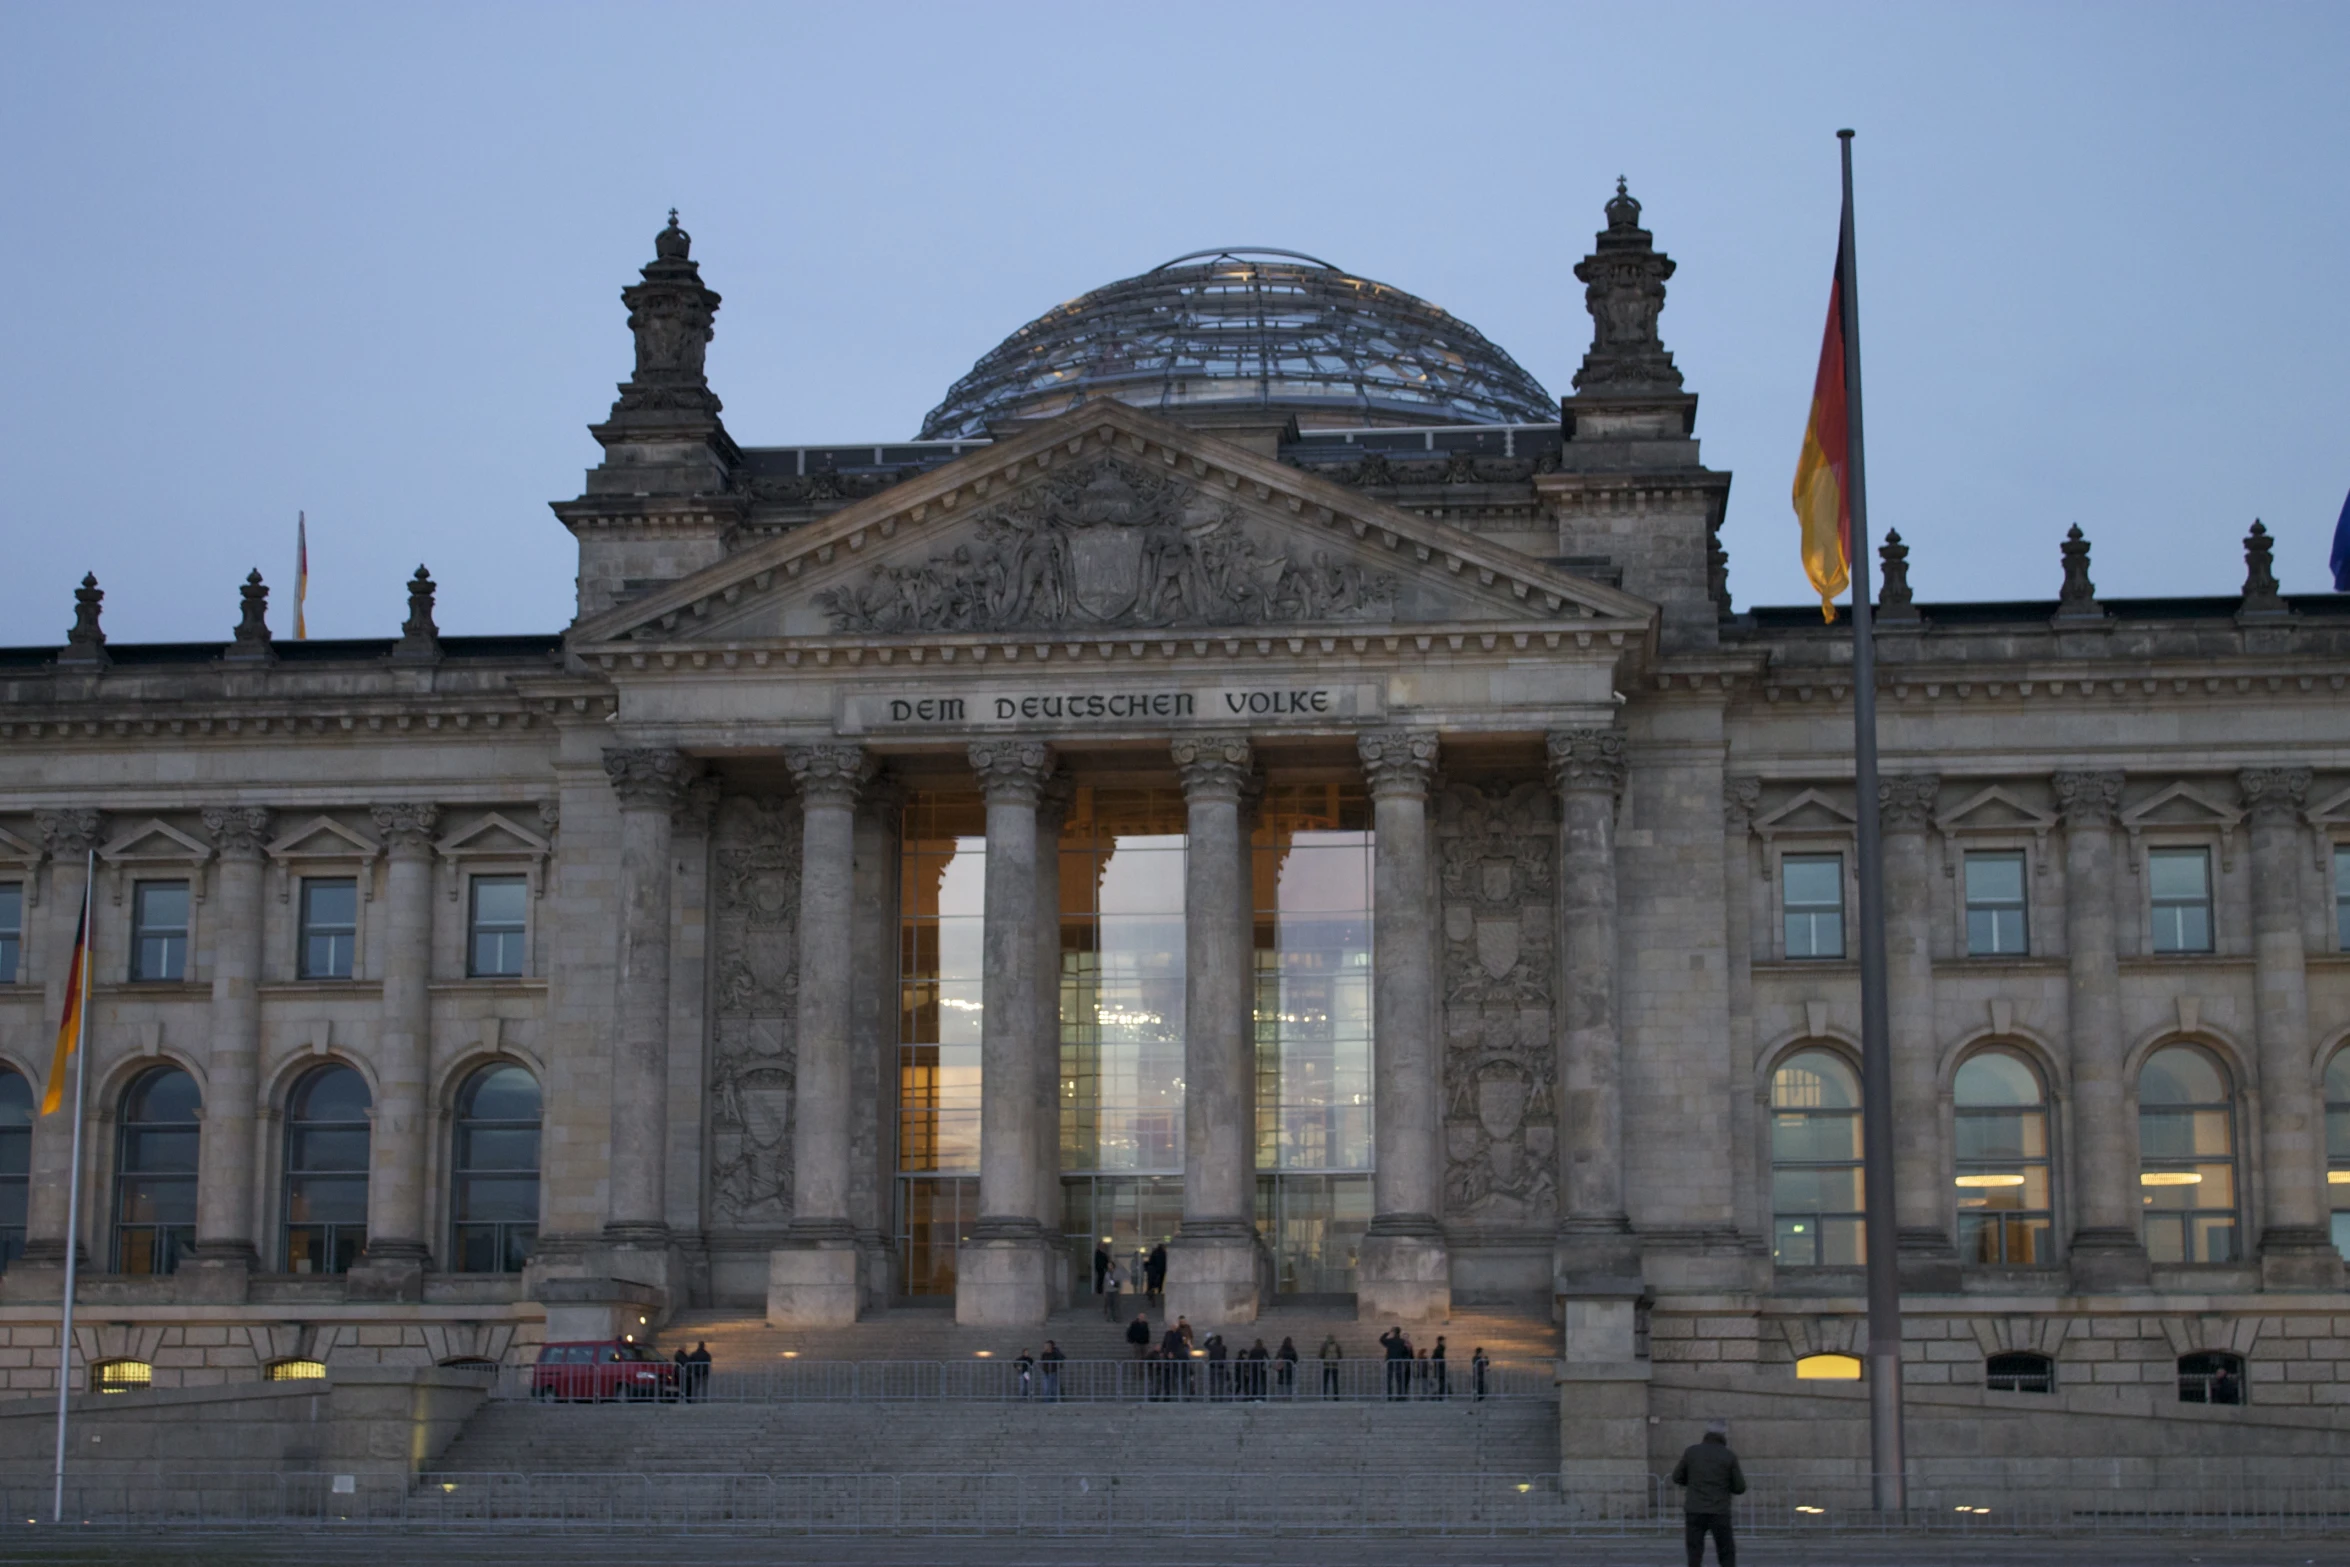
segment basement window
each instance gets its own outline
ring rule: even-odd
[[[304,1359],[289,1359],[271,1363],[265,1369],[265,1379],[272,1382],[323,1379],[327,1374],[327,1367],[320,1361]]]
[[[153,1378],[153,1368],[150,1363],[126,1358],[99,1363],[91,1369],[92,1387],[101,1394],[119,1393],[150,1388]]]
[[[1804,1357],[1796,1362],[1796,1376],[1803,1380],[1860,1380],[1862,1376],[1862,1363],[1859,1358],[1848,1354],[1823,1353]]]

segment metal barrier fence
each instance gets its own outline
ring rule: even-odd
[[[1671,1535],[1681,1528],[1677,1491],[1639,1468],[1595,1466],[1534,1475],[1381,1473],[1339,1475],[966,1473],[910,1474],[429,1473],[408,1484],[393,1476],[156,1470],[113,1477],[68,1477],[68,1520],[80,1526],[228,1530],[288,1527],[518,1533],[1078,1535]],[[1929,1465],[1912,1478],[1912,1507],[1898,1516],[1870,1511],[1865,1469],[1830,1463],[1803,1474],[1757,1473],[1738,1508],[1738,1528],[1760,1534],[2324,1534],[2350,1529],[2350,1464],[2266,1461],[2177,1466],[2182,1478],[2213,1467],[2219,1474],[2151,1494],[2136,1482],[2162,1466],[2151,1461],[2057,1461],[2041,1466],[2041,1485],[2002,1463]],[[17,1471],[0,1477],[0,1542],[46,1524],[50,1479]],[[2286,1472],[2263,1482],[2255,1469]]]
[[[976,1358],[927,1361],[834,1361],[794,1358],[746,1369],[714,1369],[628,1363],[499,1366],[490,1391],[494,1399],[556,1402],[631,1401],[749,1403],[922,1401],[1136,1403],[1171,1401],[1343,1402],[1525,1400],[1556,1401],[1555,1372],[1548,1361],[1536,1366],[1490,1364],[1481,1379],[1467,1361],[1434,1362],[1361,1359],[1333,1363],[1301,1362],[1285,1381],[1279,1363],[1191,1360],[1073,1360],[1023,1369],[1011,1358]]]

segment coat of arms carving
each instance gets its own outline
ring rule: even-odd
[[[800,812],[787,801],[733,796],[720,802],[713,856],[714,1035],[710,1069],[709,1201],[714,1224],[767,1227],[788,1221],[792,1211],[791,1123],[795,1084]]]

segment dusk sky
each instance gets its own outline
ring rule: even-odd
[[[1836,241],[1836,128],[1855,126],[1871,513],[1907,538],[1920,600],[2054,597],[2065,527],[2085,529],[2104,596],[2235,593],[2248,524],[2265,518],[2287,592],[2324,591],[2328,540],[2350,484],[2350,9],[2340,4],[1844,6],[1300,5],[73,5],[0,3],[0,196],[7,222],[0,644],[61,642],[82,572],[98,572],[114,640],[225,640],[250,566],[277,588],[272,625],[288,637],[296,510],[310,516],[312,636],[394,636],[410,571],[430,564],[448,633],[553,632],[572,616],[573,544],[546,504],[576,494],[631,348],[619,299],[674,205],[722,307],[708,366],[742,445],[907,439],[950,383],[999,340],[1059,301],[1203,246],[1286,246],[1422,295],[1472,323],[1561,395],[1590,336],[1574,266],[1620,173],[1678,268],[1660,327],[1700,404],[1705,461],[1735,474],[1724,537],[1738,606],[1806,601],[1788,489],[1804,425]]]

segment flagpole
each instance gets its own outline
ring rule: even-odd
[[[1840,130],[1843,187],[1839,290],[1847,412],[1847,459],[1849,488],[1857,852],[1863,1072],[1863,1158],[1873,1496],[1879,1511],[1906,1510],[1906,1477],[1901,1354],[1902,1328],[1894,1186],[1894,1136],[1882,844],[1880,823],[1870,550],[1866,502],[1851,129]]]
[[[94,848],[86,859],[84,908],[78,942],[82,968],[74,1058],[75,1085],[69,1182],[69,1208],[60,1339],[53,1503],[53,1524],[62,1524],[73,1340],[73,1320],[76,1293],[83,1133],[89,1042],[88,1022],[93,978]]]

